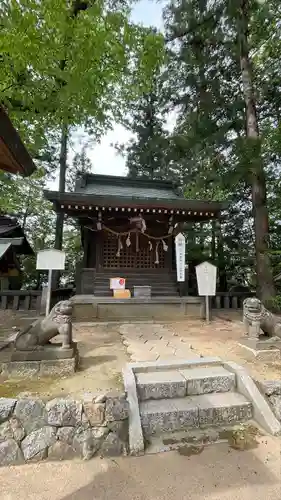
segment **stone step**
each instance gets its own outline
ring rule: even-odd
[[[215,392],[227,392],[235,389],[235,374],[230,372],[218,365],[213,367],[199,368],[180,370],[170,370],[136,374],[136,381],[139,399],[143,401],[152,399],[177,398],[193,395],[205,394]]]
[[[184,398],[165,399],[145,401],[140,403],[140,415],[143,432],[145,437],[163,432],[172,432],[190,428],[198,428],[206,426],[214,426],[248,421],[253,417],[252,410],[252,405],[244,396],[234,392],[226,393],[214,393],[195,396],[188,396]]]

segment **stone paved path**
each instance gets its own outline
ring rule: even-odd
[[[133,362],[162,360],[175,358],[180,359],[193,359],[199,357],[198,355],[193,352],[190,344],[186,342],[184,338],[180,337],[176,331],[163,324],[149,323],[131,323],[129,324],[124,324],[119,327],[119,331],[122,337],[123,344],[126,346],[128,354]]]

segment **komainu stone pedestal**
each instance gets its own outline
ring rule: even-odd
[[[0,375],[6,378],[14,378],[39,376],[52,377],[68,376],[73,374],[77,369],[79,362],[79,355],[76,343],[73,342],[70,348],[66,349],[62,349],[59,344],[44,346],[44,348],[39,350],[19,351],[11,349],[7,349],[0,351]]]
[[[5,377],[21,377],[42,376],[63,376],[73,374],[76,370],[79,359],[77,345],[72,339],[72,303],[69,301],[59,301],[53,308],[46,318],[37,320],[25,329],[17,333],[15,337],[0,347],[0,374]],[[50,341],[58,336],[62,343]]]
[[[276,361],[280,360],[281,356],[281,341],[278,337],[277,339],[273,338],[265,339],[249,337],[244,337],[239,340],[238,346],[242,349],[244,355],[249,359],[255,359],[261,361]]]

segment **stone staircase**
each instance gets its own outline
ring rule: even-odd
[[[133,286],[144,286],[146,285],[151,286],[151,292],[153,297],[176,297],[179,295],[177,289],[176,276],[175,272],[170,271],[164,272],[146,271],[140,270],[139,273],[136,269],[132,270],[128,269],[123,271],[113,269],[109,270],[108,269],[101,272],[96,272],[94,280],[94,295],[101,297],[108,297],[112,296],[112,292],[109,288],[109,281],[111,277],[116,276],[124,277],[126,280],[126,288],[129,288],[133,297]]]
[[[141,373],[136,374],[136,382],[139,404],[140,417],[144,437],[148,438],[155,434],[186,430],[190,428],[199,428],[209,426],[223,426],[247,421],[253,419],[253,410],[251,402],[237,392],[235,374],[228,371],[220,365],[212,367],[192,368]]]
[[[181,447],[182,443],[197,443],[202,445],[224,439],[227,434],[236,432],[242,429],[253,427],[272,435],[281,435],[281,425],[257,385],[244,368],[230,361],[224,361],[218,357],[207,357],[194,359],[148,361],[127,364],[123,371],[123,379],[129,405],[129,440],[130,454],[137,455],[143,453],[146,448],[147,453],[152,453],[169,450],[171,444],[177,447]]]

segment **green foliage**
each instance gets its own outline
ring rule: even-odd
[[[22,0],[18,2],[12,0],[1,4],[0,11],[1,26],[0,43],[1,62],[0,71],[1,99],[8,108],[14,121],[26,140],[33,130],[38,142],[38,136],[58,127],[63,123],[70,125],[85,125],[90,132],[98,136],[108,128],[114,119],[121,119],[124,108],[128,99],[144,91],[150,80],[151,71],[161,63],[163,50],[163,37],[148,29],[135,25],[129,21],[130,2],[118,2],[114,4],[105,0],[88,2],[88,8],[75,14],[74,8],[75,2],[66,2],[62,0],[46,0],[42,3],[31,0]]]

